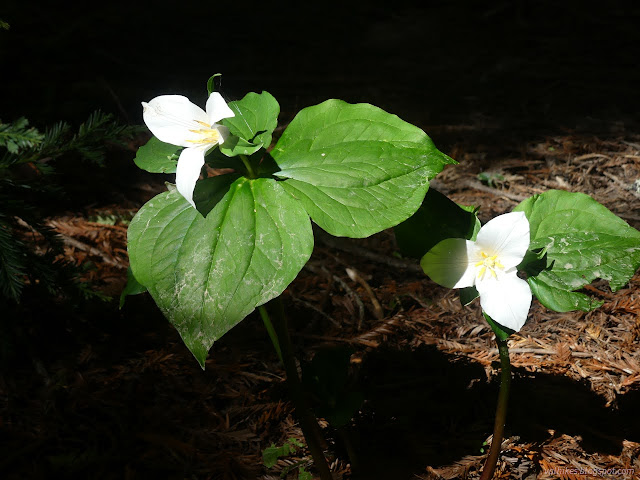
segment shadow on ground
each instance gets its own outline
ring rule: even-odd
[[[362,479],[409,479],[424,471],[424,466],[450,465],[468,455],[480,455],[483,441],[491,434],[499,384],[496,377],[489,384],[481,366],[443,354],[434,347],[424,347],[414,351],[375,350],[367,358],[360,373],[367,400],[361,413],[349,432],[358,452]],[[505,436],[519,436],[522,442],[542,443],[552,437],[550,430],[581,437],[584,451],[620,455],[623,440],[640,441],[640,420],[636,414],[639,391],[622,397],[618,409],[606,408],[604,399],[591,391],[588,385],[548,374],[532,374],[515,368]]]

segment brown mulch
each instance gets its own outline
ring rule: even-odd
[[[32,349],[32,361],[4,374],[0,380],[0,427],[6,435],[0,469],[9,478],[46,478],[63,472],[69,478],[187,478],[261,479],[296,478],[296,465],[311,465],[305,449],[283,459],[269,471],[262,464],[261,451],[292,437],[303,440],[284,386],[284,375],[258,318],[253,314],[214,345],[203,373],[171,327],[162,319],[147,294],[129,298],[122,312],[117,310],[117,298],[126,280],[126,225],[133,211],[118,205],[106,205],[79,216],[71,214],[47,219],[65,244],[65,257],[80,264],[93,263],[83,278],[97,290],[116,299],[93,310],[96,319],[67,324],[67,332]],[[331,239],[318,232],[313,258],[283,295],[291,317],[293,340],[301,357],[309,360],[319,349],[352,346],[352,367],[367,400],[344,433],[320,420],[332,447],[332,468],[338,479],[352,477],[343,434],[355,442],[366,478],[409,478],[432,479],[477,478],[486,458],[481,445],[490,440],[497,388],[498,356],[493,336],[476,303],[462,308],[455,292],[434,285],[420,271],[416,261],[397,257],[393,234],[388,231],[363,240]],[[596,282],[585,290],[606,303],[594,312],[554,313],[534,302],[527,325],[509,341],[514,375],[510,414],[496,478],[639,478],[640,439],[637,415],[640,387],[640,274],[621,290],[612,293],[605,282]],[[586,192],[635,227],[640,228],[640,136],[620,131],[597,136],[573,133],[496,145],[478,141],[488,127],[468,127],[461,141],[455,127],[425,127],[433,138],[455,138],[445,150],[461,163],[446,169],[431,185],[459,203],[480,206],[481,221],[511,210],[522,198],[551,189]],[[480,172],[491,174],[490,184],[477,179]]]

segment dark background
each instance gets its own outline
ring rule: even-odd
[[[640,4],[630,1],[597,2],[585,1],[428,1],[411,8],[398,3],[358,6],[312,2],[308,6],[289,9],[269,1],[259,7],[240,2],[86,2],[72,8],[55,2],[20,2],[8,0],[0,10],[0,17],[11,25],[10,31],[0,31],[0,66],[1,70],[0,117],[4,122],[26,115],[38,127],[60,120],[80,122],[98,108],[132,124],[142,123],[140,103],[160,94],[183,94],[203,106],[206,96],[206,81],[213,73],[223,73],[222,92],[230,101],[250,91],[268,90],[280,101],[283,121],[289,121],[299,109],[332,98],[373,103],[419,126],[487,122],[511,129],[591,128],[632,127],[639,121],[638,70]]]

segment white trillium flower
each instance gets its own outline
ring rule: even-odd
[[[209,97],[206,104],[206,112],[194,104],[186,97],[178,95],[165,95],[154,98],[149,103],[143,102],[143,119],[149,129],[160,141],[178,146],[187,147],[182,150],[179,158],[176,171],[176,189],[195,207],[193,192],[205,159],[206,153],[217,145],[223,143],[229,135],[229,130],[224,126],[216,123],[225,118],[233,117],[234,113],[228,106],[222,97],[218,92],[213,92]]]
[[[528,220],[523,212],[511,212],[494,218],[485,224],[478,233],[475,241],[456,238],[445,239],[432,248],[421,260],[421,265],[426,274],[436,283],[449,288],[462,288],[474,286],[480,295],[481,306],[485,313],[502,326],[517,331],[524,325],[531,305],[532,297],[531,290],[527,282],[517,276],[517,267],[524,258],[530,243],[530,229]]]

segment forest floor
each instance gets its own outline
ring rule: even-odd
[[[305,448],[280,459],[270,470],[263,466],[262,450],[292,438],[304,441],[284,384],[284,374],[259,317],[253,314],[214,344],[203,372],[147,294],[127,298],[124,307],[118,311],[118,296],[126,280],[126,223],[145,200],[166,188],[155,176],[142,176],[130,196],[112,204],[88,206],[47,220],[65,242],[66,258],[86,266],[85,281],[112,300],[89,302],[74,309],[35,301],[23,307],[22,357],[0,377],[0,422],[3,430],[1,470],[5,479],[44,478],[193,478],[240,479],[297,478],[296,465],[306,465],[311,459]],[[435,285],[420,271],[417,261],[400,257],[391,230],[360,240],[334,239],[316,230],[316,246],[311,260],[283,295],[298,358],[308,361],[318,352],[350,352],[349,389],[364,399],[352,421],[339,430],[322,420],[336,478],[352,478],[347,446],[356,452],[362,479],[430,479],[477,478],[485,459],[483,441],[489,443],[498,388],[498,354],[491,330],[483,320],[477,302],[462,308],[455,292]],[[594,312],[553,313],[534,301],[525,327],[510,339],[513,382],[507,426],[496,478],[585,478],[584,471],[596,478],[636,478],[640,473],[640,416],[640,274],[621,290],[612,293],[605,282],[596,282],[584,290],[605,303]],[[553,188],[588,193],[634,227],[640,228],[640,136],[620,129],[604,133],[560,132],[556,135],[486,142],[500,135],[490,124],[425,127],[460,164],[447,167],[430,185],[459,203],[478,206],[482,222],[514,208],[524,198]],[[356,271],[355,281],[345,270]]]

